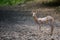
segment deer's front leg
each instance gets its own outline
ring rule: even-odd
[[[41,33],[41,28],[43,24],[43,22],[40,22],[39,25],[39,30]]]
[[[41,33],[41,25],[39,25],[39,30]]]

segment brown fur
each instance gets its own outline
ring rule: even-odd
[[[41,24],[45,22],[46,23],[48,23],[50,20],[51,24],[50,27],[51,25],[51,36],[53,34],[53,30],[54,26],[53,27],[54,18],[50,16],[46,16],[45,19],[46,17],[46,21],[44,18],[42,22],[42,20],[38,20],[37,16],[36,16],[35,12],[31,12],[33,13],[33,17],[36,23],[40,25],[41,22]],[[41,27],[42,26],[38,27],[41,28]],[[42,18],[41,17],[41,19],[42,19]],[[49,20],[49,18],[50,18],[50,19]],[[39,24],[39,22],[40,22],[40,23]]]

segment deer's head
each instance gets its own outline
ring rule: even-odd
[[[36,16],[37,11],[36,13],[36,11],[32,11],[32,16]]]

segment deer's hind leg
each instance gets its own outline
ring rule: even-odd
[[[54,34],[53,33],[54,28],[55,27],[51,26],[51,34],[50,35]]]

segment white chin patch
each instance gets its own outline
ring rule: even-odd
[[[35,16],[35,13],[33,13],[33,16]]]

